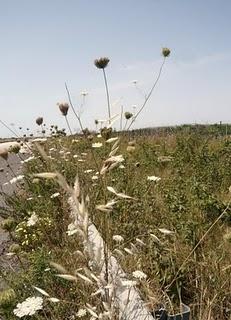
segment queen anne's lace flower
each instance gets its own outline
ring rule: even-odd
[[[99,148],[103,146],[103,144],[99,142],[95,142],[97,143],[93,143],[92,146],[94,148]]]
[[[16,307],[13,311],[13,312],[17,317],[21,318],[27,315],[34,315],[36,312],[37,311],[42,309],[43,307],[43,299],[40,297],[28,297],[26,300],[21,303],[18,303]]]
[[[132,274],[134,278],[141,280],[145,280],[147,277],[147,275],[141,271],[139,270],[137,270],[132,273]]]
[[[161,180],[161,178],[160,177],[152,176],[148,176],[147,179],[148,181],[152,181],[157,182]]]
[[[125,240],[124,239],[122,236],[118,235],[114,235],[113,238],[113,240],[117,242],[121,242]]]
[[[27,226],[34,226],[38,221],[39,220],[38,217],[34,211],[31,216],[27,221]]]
[[[84,317],[87,313],[86,309],[79,309],[76,315],[78,318]]]

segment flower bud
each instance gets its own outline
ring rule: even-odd
[[[169,56],[171,52],[170,49],[165,47],[166,48],[162,48],[162,54],[164,57],[168,57]]]

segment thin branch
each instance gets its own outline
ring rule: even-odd
[[[164,57],[163,61],[159,70],[158,76],[157,77],[149,93],[145,98],[144,102],[140,109],[133,118],[130,124],[127,129],[128,131],[132,125],[135,121],[138,116],[142,111],[147,103],[153,92],[160,78],[164,64],[165,64],[166,58]]]

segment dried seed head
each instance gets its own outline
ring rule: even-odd
[[[124,115],[127,120],[128,120],[134,115],[130,112],[125,112]]]
[[[36,120],[37,125],[40,125],[38,126],[42,125],[43,121],[43,117],[38,117]]]
[[[17,154],[19,153],[21,147],[19,143],[15,144],[11,146],[10,145],[9,152],[11,152]]]
[[[109,128],[105,127],[101,129],[100,132],[102,136],[105,140],[108,140],[111,136],[112,132],[112,128],[111,127]]]
[[[68,112],[69,107],[68,103],[60,103],[56,104],[58,105],[61,112],[64,116],[66,116]]]
[[[95,60],[94,63],[97,68],[102,69],[106,68],[110,60],[110,59],[106,57],[102,57],[100,58]]]
[[[165,47],[166,48],[162,48],[162,54],[164,57],[168,57],[169,56],[171,52],[170,49]]]
[[[8,150],[6,149],[0,149],[0,157],[1,157],[5,160],[7,161],[8,157]]]

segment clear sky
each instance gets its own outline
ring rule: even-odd
[[[138,85],[143,91],[147,92],[158,72],[161,61],[161,48],[167,46],[173,51],[166,62],[161,79],[152,98],[136,123],[135,127],[190,123],[212,123],[221,121],[231,122],[231,43],[230,39],[231,21],[231,0],[226,0],[14,0],[0,0],[0,119],[9,124],[14,123],[16,127],[35,128],[35,117],[43,116],[47,124],[56,123],[64,127],[65,123],[55,103],[67,100],[64,83],[67,82],[77,108],[82,104],[81,90],[89,92],[81,115],[85,127],[94,128],[94,119],[106,117],[106,100],[102,72],[93,65],[94,59],[104,55],[111,59],[107,70],[111,99],[113,106],[113,114],[119,113],[122,104],[125,111],[133,111],[133,105],[139,107],[143,98],[131,81],[136,80]],[[72,127],[79,128],[70,112]],[[0,126],[0,136],[8,135],[7,131]]]

